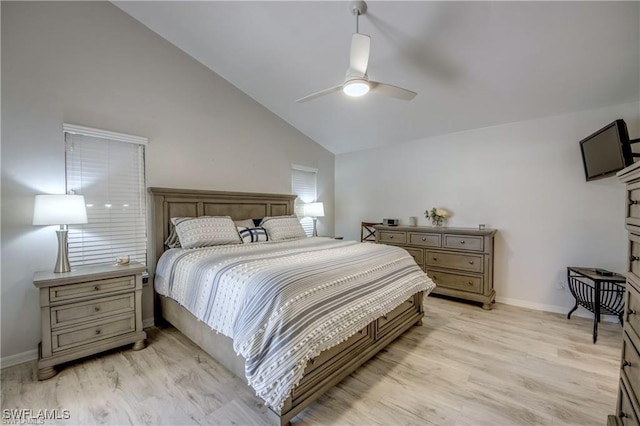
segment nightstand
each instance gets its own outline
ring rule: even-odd
[[[55,273],[47,271],[34,273],[34,284],[39,290],[41,317],[42,341],[39,348],[38,367],[38,380],[45,380],[56,375],[55,366],[70,361],[110,349],[133,343],[133,350],[139,350],[145,347],[146,334],[143,330],[141,301],[142,293],[142,275],[146,268],[140,263],[132,262],[125,266],[109,265],[99,265],[78,267],[67,273]]]

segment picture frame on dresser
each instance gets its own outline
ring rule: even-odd
[[[482,303],[482,309],[491,310],[496,296],[493,283],[494,257],[494,238],[497,230],[487,228],[481,229],[446,227],[400,226],[375,225],[376,233],[376,243],[393,245],[403,248],[412,255],[416,262],[430,277],[438,285],[432,293],[468,301]]]

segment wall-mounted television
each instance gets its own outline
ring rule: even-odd
[[[619,119],[602,128],[579,142],[581,150],[586,180],[589,181],[607,177],[613,175],[620,170],[633,164],[633,156],[625,120]]]

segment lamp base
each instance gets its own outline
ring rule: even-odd
[[[314,216],[313,221],[313,232],[312,236],[316,237],[318,236],[317,231],[317,220]]]
[[[70,272],[71,269],[68,257],[68,231],[65,229],[56,230],[58,242],[58,252],[56,264],[54,269],[54,273],[61,273]]]

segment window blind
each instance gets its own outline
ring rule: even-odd
[[[317,193],[317,170],[315,169],[302,166],[292,165],[292,193],[298,196],[295,202],[296,213],[298,213],[299,208],[302,204],[316,201]],[[300,222],[308,237],[313,235],[313,218],[306,217],[300,218]]]
[[[146,201],[144,161],[145,146],[137,142],[143,138],[132,137],[131,143],[106,137],[115,134],[104,131],[105,137],[85,134],[65,131],[66,155],[66,192],[84,195],[87,206],[88,223],[83,225],[69,225],[69,260],[72,265],[87,265],[103,263],[113,263],[116,257],[129,256],[131,260],[146,264],[147,237],[146,232]]]

